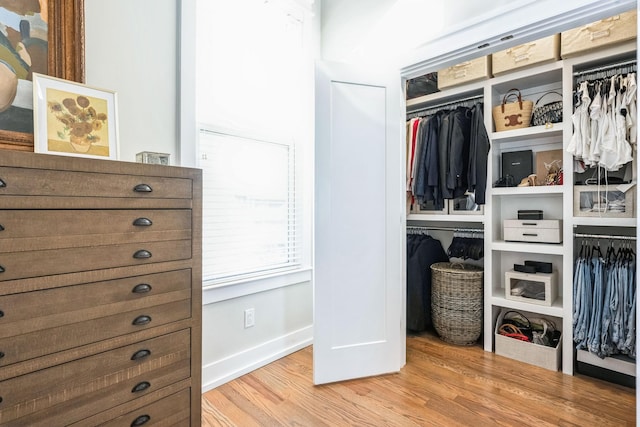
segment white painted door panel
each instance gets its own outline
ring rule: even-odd
[[[405,280],[402,262],[404,252],[403,179],[402,151],[400,78],[398,72],[372,78],[370,72],[358,73],[343,66],[322,64],[317,67],[316,86],[315,215],[314,286],[314,380],[317,384],[398,371],[405,363]]]

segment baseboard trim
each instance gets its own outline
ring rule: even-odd
[[[313,338],[313,326],[311,325],[235,354],[226,358],[213,362],[203,367],[202,372],[202,391],[203,393],[263,366],[312,344]]]

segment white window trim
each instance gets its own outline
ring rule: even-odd
[[[293,271],[283,272],[269,275],[265,275],[249,279],[245,278],[237,281],[232,281],[221,284],[203,287],[203,305],[211,304],[244,296],[258,293],[294,285],[311,281],[312,275],[312,269],[309,267],[303,267]]]

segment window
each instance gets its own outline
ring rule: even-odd
[[[203,277],[206,285],[215,285],[300,267],[302,258],[302,222],[304,217],[301,213],[300,153],[310,145],[310,115],[312,72],[307,30],[304,24],[306,10],[293,0],[247,0],[219,1],[201,0],[196,3],[197,10],[196,83],[198,120],[200,124],[199,141],[199,165],[203,170]]]
[[[300,259],[297,224],[294,169],[295,159],[294,148],[289,145],[207,131],[202,131],[200,137],[204,185],[203,196],[204,209],[203,220],[206,238],[203,245],[203,276],[218,281],[280,270],[299,266]]]

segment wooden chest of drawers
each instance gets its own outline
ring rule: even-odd
[[[201,171],[195,169],[2,151],[0,155],[0,426],[186,425],[200,426],[201,364]]]

